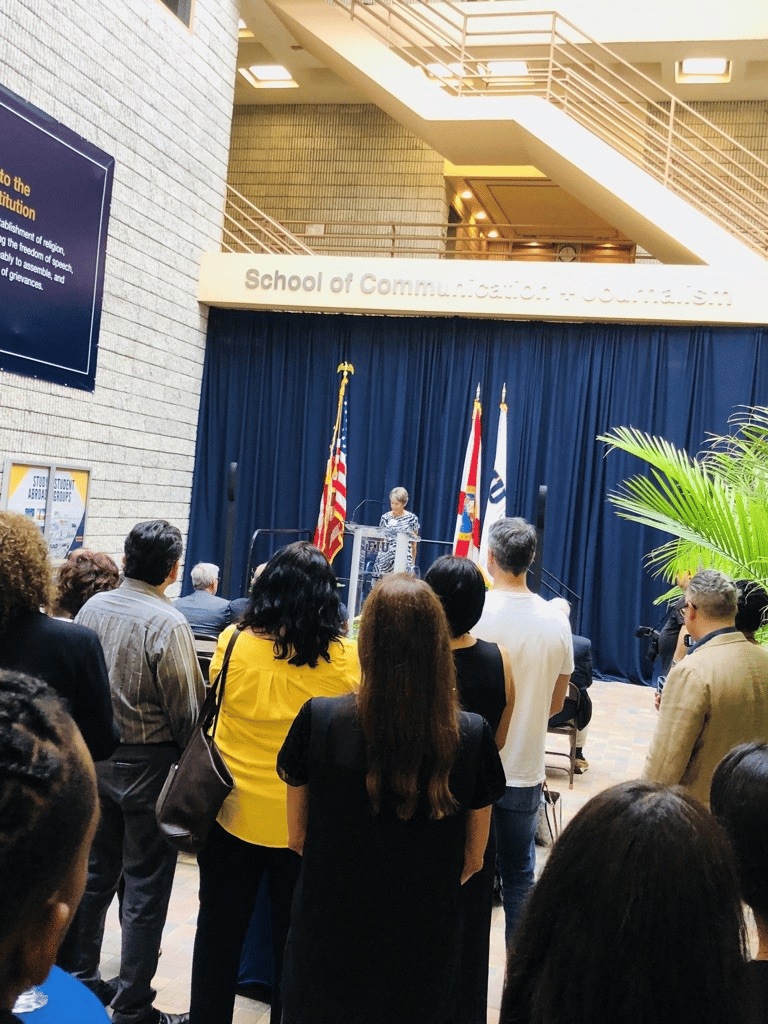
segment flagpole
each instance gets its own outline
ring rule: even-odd
[[[494,460],[493,474],[487,496],[482,525],[482,534],[478,562],[481,569],[487,574],[488,536],[490,529],[496,521],[506,515],[506,473],[507,451],[507,423],[506,382],[502,388],[497,431],[496,450]]]
[[[324,550],[327,542],[327,533],[330,520],[332,505],[332,495],[331,491],[335,449],[337,444],[342,412],[344,396],[348,381],[349,374],[354,374],[354,366],[348,362],[342,362],[337,368],[337,373],[343,374],[340,384],[337,406],[337,413],[331,443],[329,447],[329,457],[326,468],[324,494],[327,490],[327,499],[324,503],[322,519],[322,527],[319,533],[317,546]]]

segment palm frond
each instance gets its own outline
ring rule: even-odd
[[[736,434],[711,438],[710,451],[700,458],[692,457],[663,438],[650,435],[631,427],[618,427],[598,438],[612,449],[620,449],[648,463],[650,474],[630,477],[607,496],[621,517],[671,534],[673,538],[647,555],[648,565],[670,582],[681,568],[718,568],[732,576],[764,580],[768,577],[768,410],[759,408],[742,421]]]

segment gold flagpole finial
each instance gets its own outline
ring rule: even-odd
[[[345,376],[349,373],[354,374],[354,368],[352,364],[348,362],[342,362],[337,368],[337,373],[344,372]]]
[[[502,391],[501,404],[505,404],[506,400],[506,383],[504,383],[503,386]]]

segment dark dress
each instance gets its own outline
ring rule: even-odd
[[[490,933],[493,903],[496,850],[495,836],[492,827],[482,869],[465,883],[461,890],[462,918],[462,946],[460,967],[456,975],[455,1000],[457,1024],[485,1024],[487,1017],[487,1001]],[[498,644],[478,639],[473,646],[453,650],[459,697],[462,707],[485,718],[493,734],[497,731],[506,703],[506,692],[503,663]]]
[[[750,1014],[748,1018],[748,1024],[768,1024],[768,961],[762,960],[753,960],[748,963],[747,970],[750,998]]]
[[[415,817],[405,823],[396,817],[393,798],[384,791],[379,815],[373,817],[365,785],[366,747],[353,696],[313,699],[303,706],[278,757],[278,770],[288,784],[309,786],[309,812],[301,872],[294,899],[283,977],[283,1024],[439,1024],[453,1020],[451,983],[458,961],[460,876],[463,869],[466,811],[491,805],[504,790],[504,774],[488,725],[477,716],[461,713],[461,749],[450,777],[450,788],[459,804],[459,813],[436,822],[429,820],[424,799]]]

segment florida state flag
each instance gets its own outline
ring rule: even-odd
[[[317,525],[314,537],[314,543],[331,562],[343,545],[346,516],[347,468],[347,407],[346,390],[349,373],[354,373],[354,369],[350,363],[341,363],[336,372],[343,372],[339,393],[337,413],[326,471]]]
[[[480,518],[478,492],[481,470],[481,420],[480,385],[478,384],[473,408],[471,429],[466,451],[459,497],[457,519],[454,540],[454,554],[478,562],[480,543]]]

